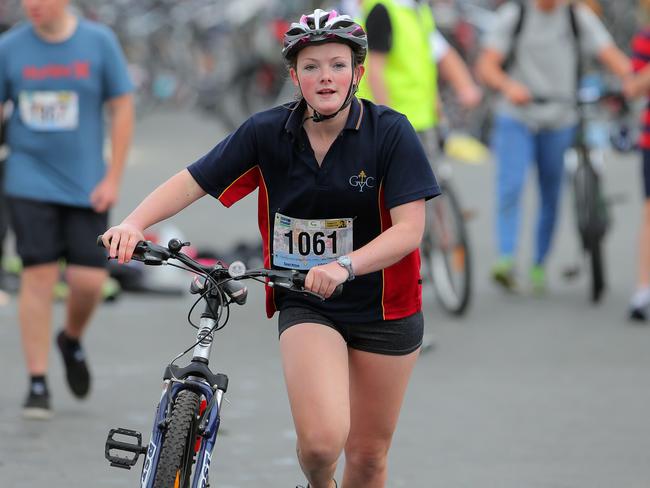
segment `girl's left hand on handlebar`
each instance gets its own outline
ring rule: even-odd
[[[108,249],[110,258],[116,258],[121,265],[129,262],[136,246],[140,241],[144,241],[143,231],[134,225],[125,223],[109,228],[103,235],[102,240],[104,246]]]
[[[348,277],[348,271],[335,262],[313,267],[309,270],[305,280],[305,289],[309,291],[317,294],[325,298],[329,298],[332,294],[337,286],[345,282]]]

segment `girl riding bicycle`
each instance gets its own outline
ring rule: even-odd
[[[302,97],[296,102],[255,114],[202,158],[158,187],[119,225],[108,230],[103,238],[111,256],[127,263],[146,228],[173,215],[208,193],[227,207],[258,188],[258,216],[266,267],[308,270],[305,288],[328,298],[337,285],[346,282],[342,296],[326,301],[267,288],[267,316],[279,311],[280,348],[288,394],[297,435],[297,457],[311,488],[336,487],[333,477],[340,454],[345,451],[344,486],[384,487],[387,479],[387,454],[409,379],[422,341],[423,324],[418,249],[424,228],[425,200],[440,194],[437,183],[414,130],[403,115],[354,97],[362,72],[367,46],[365,31],[349,17],[319,9],[295,22],[285,34],[283,53],[292,79]]]

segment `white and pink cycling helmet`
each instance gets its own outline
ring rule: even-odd
[[[331,42],[341,42],[347,44],[352,48],[356,64],[362,64],[365,59],[367,48],[367,37],[364,29],[348,15],[341,15],[335,10],[328,11],[317,9],[311,14],[302,16],[299,22],[293,23],[285,34],[282,53],[285,59],[289,60],[293,59],[301,49],[310,45]]]

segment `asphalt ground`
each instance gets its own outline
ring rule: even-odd
[[[549,268],[549,289],[546,296],[506,295],[491,284],[488,271],[494,255],[493,222],[493,164],[455,166],[454,179],[464,203],[474,216],[469,223],[475,269],[474,296],[468,315],[456,320],[442,313],[427,285],[424,307],[428,331],[435,336],[435,348],[420,357],[408,391],[390,455],[388,487],[435,488],[649,488],[650,482],[650,326],[627,322],[626,309],[635,279],[637,230],[641,205],[637,156],[610,158],[606,166],[607,193],[627,198],[613,209],[614,226],[605,246],[611,282],[603,303],[594,307],[588,302],[586,274],[566,282],[561,272],[577,259],[577,247],[567,200]],[[55,416],[48,422],[24,421],[20,414],[27,385],[17,325],[15,300],[0,309],[0,371],[4,372],[0,403],[0,487],[136,487],[141,466],[129,471],[109,467],[104,458],[104,443],[110,427],[138,429],[148,440],[165,364],[192,342],[194,334],[185,321],[191,298],[124,293],[118,301],[101,306],[84,340],[94,379],[91,396],[84,402],[76,401],[67,389],[58,351],[52,350],[49,380]],[[263,287],[251,284],[248,305],[232,310],[231,322],[218,336],[210,365],[231,377],[220,435],[213,456],[210,486],[225,488],[293,487],[304,482],[294,455],[295,439],[279,361],[276,322],[263,317]],[[154,115],[139,122],[120,202],[112,215],[116,223],[151,189],[211,148],[224,134],[219,124],[188,113],[171,111]],[[227,210],[208,196],[175,218],[172,223],[195,245],[225,253],[241,240],[257,240],[256,201],[254,194]],[[536,191],[531,185],[526,202],[527,210],[520,255],[522,277],[529,263]],[[62,324],[63,306],[55,305],[55,330]]]

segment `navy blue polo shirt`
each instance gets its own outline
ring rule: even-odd
[[[284,262],[279,266],[275,247],[297,254],[312,245],[308,238],[299,240],[293,248],[285,246],[282,240],[286,234],[275,228],[278,215],[278,229],[285,220],[303,219],[308,223],[326,219],[344,219],[352,225],[350,241],[354,250],[362,247],[391,226],[390,209],[412,201],[432,198],[441,192],[415,131],[404,116],[388,108],[354,98],[345,127],[329,149],[319,167],[302,123],[306,106],[304,102],[288,104],[255,114],[203,157],[188,167],[189,172],[203,189],[228,207],[258,188],[258,222],[263,244],[265,267],[291,267]],[[343,295],[334,299],[323,301],[277,289],[267,288],[267,314],[270,318],[275,311],[291,306],[306,306],[316,309],[336,321],[361,322],[403,318],[421,310],[420,253],[416,250],[384,270],[360,276],[344,285]],[[321,245],[314,240],[312,254]],[[323,237],[330,246],[332,240]]]

